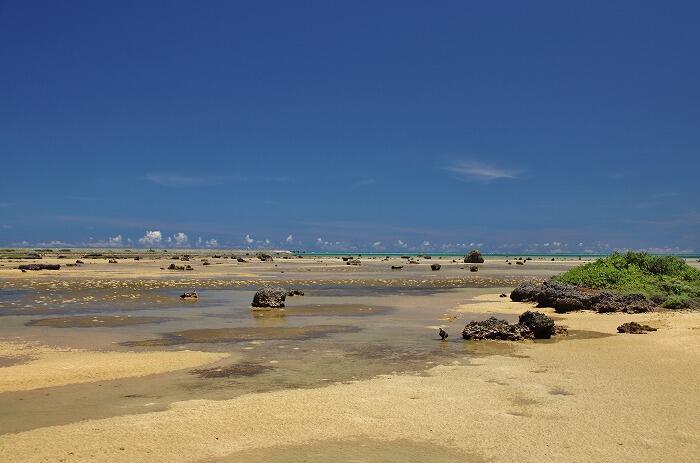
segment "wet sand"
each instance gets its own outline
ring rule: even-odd
[[[516,269],[501,260],[485,263],[476,276],[460,268],[465,264],[440,261],[447,271],[430,272],[428,259],[397,276],[389,268],[393,261],[371,262],[350,270],[330,258],[253,264],[250,273],[271,281],[287,280],[305,289],[307,297],[289,299],[288,316],[257,319],[248,311],[252,290],[241,283],[208,289],[198,304],[171,302],[179,289],[170,276],[153,290],[170,302],[106,309],[110,305],[69,303],[54,310],[51,300],[64,300],[63,283],[80,298],[73,276],[7,277],[0,271],[0,281],[13,290],[22,285],[28,298],[46,297],[48,309],[59,315],[98,311],[98,317],[115,316],[109,310],[139,310],[138,316],[172,318],[166,322],[107,327],[25,326],[35,315],[6,315],[0,332],[0,383],[22,370],[45,388],[22,392],[15,382],[0,394],[0,444],[6,461],[160,461],[167,462],[306,461],[692,461],[700,452],[699,439],[700,313],[666,312],[647,314],[553,314],[558,323],[568,326],[572,335],[563,339],[519,343],[462,341],[459,334],[466,321],[496,315],[513,320],[530,306],[497,297],[520,279],[549,277],[578,262],[530,262]],[[660,330],[646,335],[620,335],[614,329],[626,320],[649,324]],[[77,385],[75,365],[92,365],[92,379]],[[138,346],[148,340],[168,340],[185,337],[184,344]],[[450,334],[447,343],[436,339],[435,327],[444,325]],[[89,414],[73,410],[81,399],[92,406]],[[54,372],[66,370],[73,378],[63,384]],[[27,415],[27,426],[2,424]],[[48,407],[55,413],[49,421],[39,412]],[[216,277],[222,281],[236,278],[223,272]],[[344,326],[327,333],[321,326]],[[376,313],[363,311],[365,307],[383,308]],[[128,282],[136,277],[121,269]],[[85,333],[78,342],[73,333]]]

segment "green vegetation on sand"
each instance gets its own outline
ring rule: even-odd
[[[616,253],[591,263],[574,268],[556,277],[555,281],[596,289],[607,289],[624,293],[644,294],[649,299],[668,308],[676,309],[683,308],[700,308],[700,270],[693,268],[682,259],[674,256],[662,256],[652,255],[642,252],[628,252],[624,254]]]

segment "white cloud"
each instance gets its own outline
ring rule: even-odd
[[[217,240],[212,238],[205,243],[206,246],[212,248],[216,248],[220,245],[219,244]]]
[[[462,177],[469,180],[474,180],[488,183],[497,179],[510,179],[517,178],[519,171],[511,169],[505,169],[474,161],[458,161],[447,167],[445,169],[458,174]]]
[[[154,246],[159,245],[162,241],[162,235],[161,231],[156,230],[154,231],[147,231],[143,237],[139,239],[139,243],[143,245]]]
[[[426,247],[431,245],[431,243],[430,242],[426,240],[427,241],[423,241],[422,243],[422,246]]]
[[[249,245],[253,243],[254,241],[254,239],[248,234],[246,234],[244,238],[245,243]]]
[[[185,233],[181,232],[179,232],[172,236],[176,246],[186,246],[188,243],[188,237]]]
[[[269,245],[270,244],[270,240],[269,239],[265,239],[264,241],[266,245]]]
[[[289,234],[287,238],[284,240],[288,243],[292,243],[293,241],[293,235],[291,234]]]
[[[197,186],[209,183],[213,183],[217,179],[204,176],[183,175],[172,173],[158,173],[154,174],[148,174],[146,178],[151,182],[160,186],[173,187],[188,187]]]
[[[123,239],[122,235],[119,234],[115,236],[108,238],[108,244],[116,246],[122,245],[123,243]]]
[[[380,247],[382,243],[380,242],[382,241],[377,241],[372,244],[372,246],[376,248],[376,247]]]
[[[407,248],[408,246],[408,244],[399,239],[397,242],[398,246],[402,247],[403,248]]]

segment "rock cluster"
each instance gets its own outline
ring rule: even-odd
[[[34,271],[45,270],[59,270],[61,266],[58,264],[24,264],[18,266],[18,269],[25,271],[28,270]]]
[[[482,340],[486,339],[495,340],[505,340],[516,341],[528,339],[548,339],[552,336],[566,334],[566,329],[555,325],[553,320],[547,315],[537,312],[527,311],[521,315],[517,324],[511,324],[506,321],[492,317],[483,321],[473,321],[466,325],[462,333],[463,338],[469,340]]]
[[[352,260],[347,260],[346,263],[348,265],[361,265],[361,261],[357,259],[350,259]]]
[[[288,291],[287,294],[288,297],[297,296],[304,296],[304,292],[302,290],[298,289],[293,289],[295,290]]]
[[[252,305],[253,307],[266,308],[281,308],[285,306],[285,302],[288,292],[284,288],[278,287],[263,287],[255,293]]]
[[[638,334],[645,334],[651,331],[657,331],[657,329],[652,327],[648,325],[642,325],[638,323],[634,322],[629,322],[621,325],[616,328],[619,333]]]
[[[656,305],[641,294],[618,294],[607,291],[582,288],[573,285],[550,281],[538,285],[531,283],[523,283],[514,289],[510,296],[513,301],[537,302],[538,307],[552,307],[558,312],[565,312],[581,310],[592,310],[600,313],[611,312],[639,313],[656,310]]]

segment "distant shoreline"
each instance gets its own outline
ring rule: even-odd
[[[336,257],[352,255],[372,256],[408,256],[463,257],[468,251],[458,252],[427,252],[407,251],[403,252],[393,251],[389,252],[363,251],[330,252],[297,250],[271,249],[210,248],[116,248],[92,247],[88,248],[78,247],[73,248],[57,247],[27,247],[19,248],[5,247],[0,250],[0,258],[3,252],[13,251],[18,252],[64,252],[97,253],[106,254],[110,252],[153,253],[181,253],[204,254],[218,254],[229,253],[252,254],[264,252],[269,253],[299,255],[313,257]],[[609,256],[613,252],[607,253],[539,253],[517,252],[510,253],[498,252],[482,252],[482,256],[505,258],[511,257],[564,258],[597,258]],[[652,255],[671,255],[687,259],[700,259],[700,253],[648,253]]]

